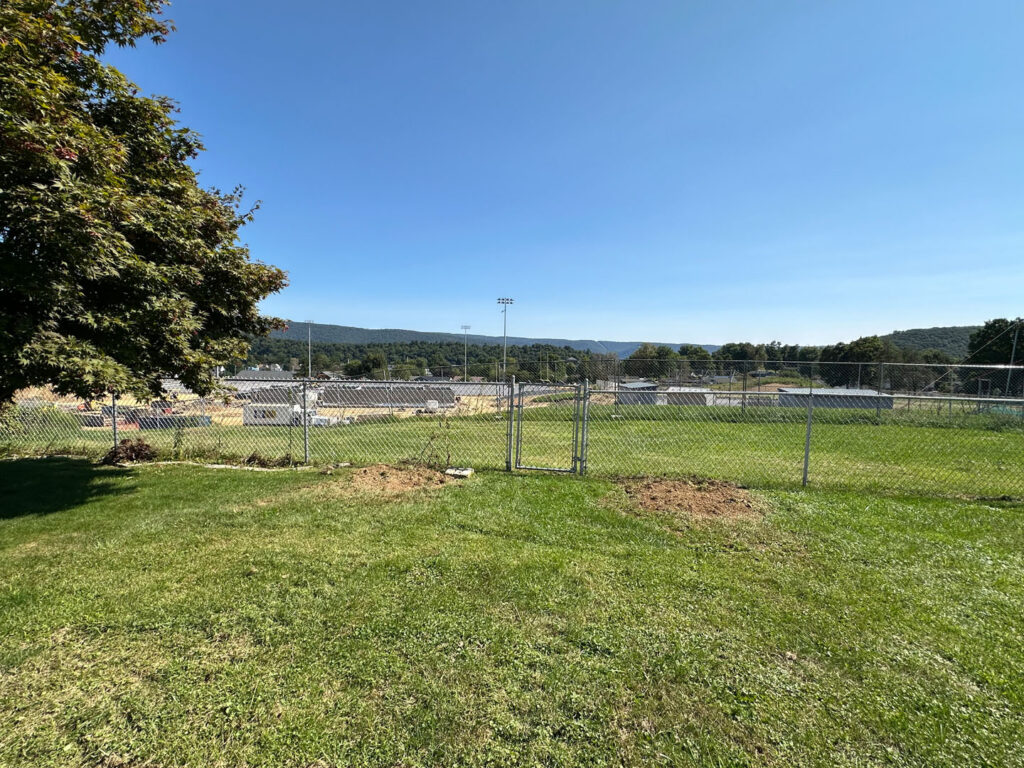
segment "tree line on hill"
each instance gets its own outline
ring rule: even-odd
[[[1022,319],[997,318],[975,327],[968,337],[965,356],[956,357],[941,349],[901,346],[894,341],[894,335],[861,337],[853,341],[821,346],[789,345],[774,341],[768,344],[753,344],[749,342],[728,342],[712,353],[697,345],[684,345],[677,350],[664,346],[644,344],[622,363],[623,374],[659,378],[682,377],[692,372],[699,375],[735,373],[739,375],[768,370],[787,371],[808,379],[820,379],[830,386],[897,388],[907,390],[935,389],[964,392],[1002,392],[1008,385],[998,386],[990,380],[991,372],[976,370],[953,372],[954,366],[961,363],[973,365],[1020,365],[1024,356]],[[886,373],[881,365],[886,363],[912,364]]]
[[[772,343],[728,342],[713,353],[698,345],[685,344],[678,348],[644,343],[623,361],[613,353],[596,353],[544,344],[508,346],[507,373],[523,380],[574,381],[582,378],[607,379],[619,376],[665,378],[762,371],[777,361],[814,365],[815,374],[834,386],[875,385],[878,376],[876,363],[919,363],[922,382],[962,361],[944,350],[901,347],[888,336],[867,336],[848,342],[819,346]],[[378,344],[345,344],[318,342],[312,344],[312,374],[328,372],[355,378],[406,379],[427,375],[492,379],[501,375],[502,345],[463,344],[456,342],[413,341]],[[993,319],[970,334],[965,361],[974,364],[1009,364],[1015,334],[1019,332],[1020,320]],[[306,376],[307,344],[300,340],[265,337],[254,339],[244,366],[276,364]]]
[[[428,373],[438,376],[462,376],[467,365],[468,376],[492,379],[499,374],[495,367],[502,360],[503,350],[502,345],[482,345],[453,342],[410,341],[375,344],[355,344],[316,342],[311,344],[313,374],[329,372],[357,378],[385,378],[408,379]],[[253,340],[243,367],[270,364],[276,364],[302,375],[307,374],[308,343],[300,340],[264,337]],[[507,349],[508,373],[513,376],[519,369],[519,361],[546,362],[552,379],[565,378],[568,374],[568,368],[594,355],[569,348],[536,343],[532,345],[509,345]]]
[[[879,338],[892,342],[896,347],[923,350],[938,350],[946,353],[958,360],[965,358],[969,354],[970,335],[981,329],[981,326],[947,326],[894,331]]]

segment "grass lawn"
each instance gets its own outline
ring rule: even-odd
[[[875,496],[820,490],[766,492],[764,518],[710,522],[637,511],[619,487],[605,479],[481,472],[463,483],[389,498],[352,492],[345,473],[234,471],[174,465],[100,469],[82,459],[0,461],[0,766],[83,766],[820,765],[1024,765],[1024,504]]]

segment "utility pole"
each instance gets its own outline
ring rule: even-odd
[[[502,373],[502,380],[504,380],[507,374],[507,306],[515,303],[512,298],[503,297],[497,299],[497,303],[502,306],[503,320],[503,350]]]
[[[472,326],[464,324],[460,326],[464,333],[464,376],[463,383],[468,382],[468,331]]]
[[[1011,379],[1015,360],[1015,356],[1022,319],[1018,318],[1016,322],[1016,327],[1011,352],[1009,367],[1007,374],[1007,382],[1005,394],[1007,397],[1011,396]]]

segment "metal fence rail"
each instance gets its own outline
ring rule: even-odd
[[[890,392],[884,387],[830,387],[820,374],[778,382],[738,389],[732,381],[680,384],[651,377],[592,384],[416,382],[233,379],[232,390],[215,397],[197,397],[172,380],[165,398],[147,403],[124,397],[91,402],[59,397],[44,388],[20,393],[14,405],[0,412],[0,455],[103,455],[118,440],[140,436],[166,458],[262,463],[357,464],[412,462],[484,469],[538,469],[606,475],[651,475],[711,477],[763,488],[815,487],[860,490],[995,497],[1024,497],[1024,398],[953,395],[932,388],[925,394]]]

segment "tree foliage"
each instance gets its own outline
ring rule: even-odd
[[[165,97],[141,98],[134,85],[100,58],[108,45],[131,46],[143,38],[160,43],[172,27],[161,15],[163,0],[5,0],[0,3],[0,402],[25,386],[50,383],[60,392],[86,397],[110,390],[158,394],[161,376],[174,373],[199,393],[214,388],[213,365],[245,356],[249,339],[281,324],[258,313],[258,302],[285,285],[284,272],[251,260],[247,248],[237,242],[238,230],[253,214],[241,208],[241,189],[228,193],[201,188],[190,162],[203,148],[198,134],[175,123],[173,103]]]
[[[980,326],[950,326],[913,329],[893,332],[881,337],[885,341],[890,341],[899,349],[923,351],[928,350],[937,350],[946,354],[953,359],[963,359],[968,353],[969,339],[971,334],[979,330]]]
[[[1014,362],[1019,365],[1024,358],[1024,332],[1017,333],[1019,326],[1024,322],[1019,318],[1015,320],[1000,318],[987,321],[983,326],[970,335],[968,349],[970,362],[974,364],[986,364],[1005,365],[1009,364],[1013,353],[1013,345],[1016,335],[1017,347]]]

